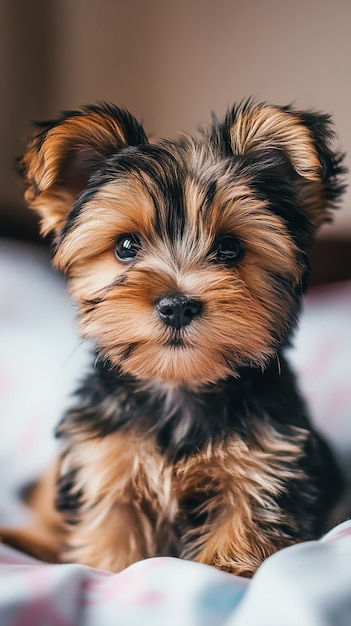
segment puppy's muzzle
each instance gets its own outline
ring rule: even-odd
[[[176,294],[172,295],[167,295],[162,297],[156,302],[155,307],[160,318],[167,326],[170,326],[178,330],[190,324],[194,319],[200,315],[203,307],[200,301],[190,299],[181,295]]]

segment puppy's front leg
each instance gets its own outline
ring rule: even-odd
[[[245,576],[251,576],[265,559],[276,551],[297,541],[312,539],[316,533],[310,507],[318,506],[316,502],[316,492],[313,486],[306,487],[306,466],[303,460],[305,456],[304,446],[308,433],[302,429],[293,428],[283,436],[267,423],[247,442],[236,436],[226,442],[211,446],[180,464],[177,469],[180,510],[183,516],[182,548],[180,556],[215,566],[220,569]]]
[[[271,536],[275,533],[268,532],[257,525],[247,526],[248,518],[242,518],[232,510],[232,516],[219,521],[217,528],[213,527],[208,533],[206,542],[194,557],[196,561],[208,564],[228,572],[247,577],[251,577],[266,558],[280,549],[295,542],[292,538],[285,537],[283,532],[276,531],[276,537]]]
[[[164,488],[165,482],[161,458],[153,445],[117,433],[99,439],[75,440],[66,450],[63,456],[58,487],[57,507],[64,515],[66,522],[66,546],[63,553],[63,560],[83,563],[98,568],[116,572],[141,559],[154,556],[160,553],[159,544],[164,544],[167,552],[171,538],[162,517],[162,512],[166,505],[167,495]],[[159,479],[163,472],[162,486]]]

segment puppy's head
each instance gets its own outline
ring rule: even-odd
[[[330,150],[331,126],[327,116],[249,102],[230,111],[222,123],[215,119],[211,127],[196,138],[185,136],[178,141],[161,141],[150,145],[141,126],[128,112],[109,105],[102,105],[63,115],[59,120],[40,126],[19,166],[27,185],[25,196],[30,206],[40,214],[43,234],[53,231],[55,239],[54,264],[67,275],[73,296],[79,304],[81,334],[95,341],[101,355],[123,371],[141,379],[199,386],[238,374],[244,366],[264,367],[286,340],[295,322],[307,270],[306,251],[319,225],[330,218],[330,212],[341,193],[341,157]]]

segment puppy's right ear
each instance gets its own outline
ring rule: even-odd
[[[57,120],[37,125],[38,130],[29,145],[26,153],[17,162],[18,170],[26,183],[25,198],[29,206],[39,213],[41,220],[41,232],[45,235],[51,232],[58,233],[77,196],[83,191],[93,173],[101,167],[104,161],[125,146],[147,144],[147,138],[142,127],[132,115],[125,110],[108,104],[84,107],[81,111],[65,113]]]

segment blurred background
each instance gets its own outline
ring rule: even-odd
[[[251,95],[278,104],[294,103],[297,107],[318,109],[332,114],[338,136],[337,144],[351,156],[351,0],[299,0],[292,2],[281,0],[67,0],[0,0],[0,52],[2,95],[0,102],[1,149],[0,156],[0,228],[4,234],[28,239],[37,237],[35,219],[31,212],[24,209],[20,187],[13,172],[13,157],[21,152],[32,121],[55,117],[58,110],[75,108],[99,100],[108,100],[128,108],[143,122],[148,133],[174,137],[179,130],[195,131],[199,125],[208,122],[212,110],[220,115],[233,103]],[[349,192],[333,226],[323,230],[323,258],[330,253],[325,240],[339,241],[333,252],[346,273],[350,272],[351,198]]]

